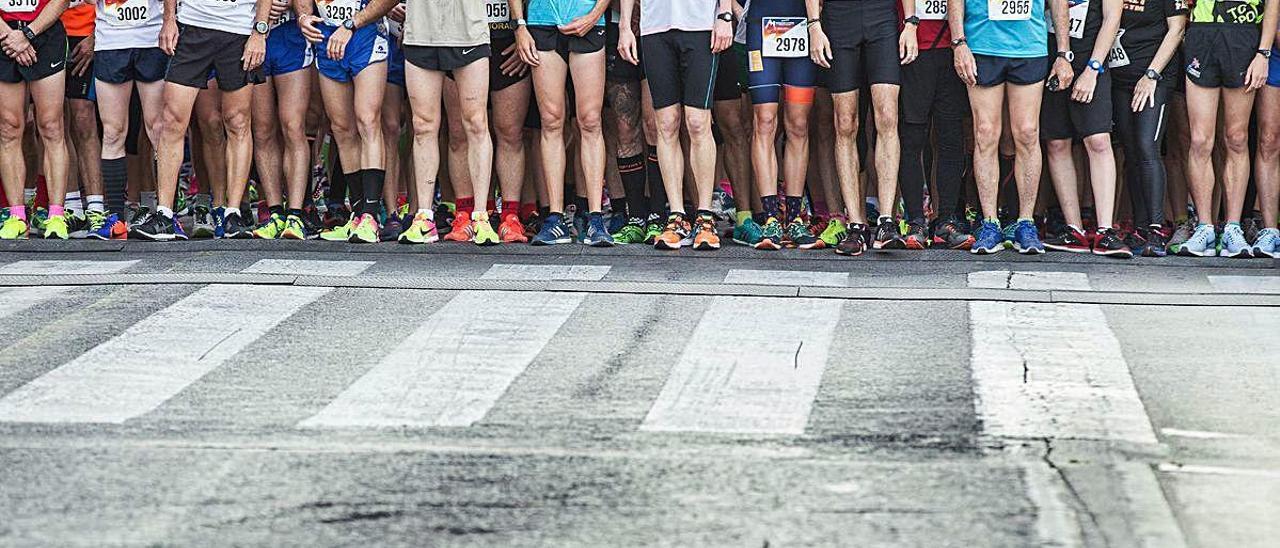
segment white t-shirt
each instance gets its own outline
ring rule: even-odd
[[[182,24],[247,36],[252,34],[256,9],[256,0],[181,0],[177,13],[178,22]]]
[[[713,0],[659,0],[659,1],[641,1],[640,35],[645,36],[675,30],[698,32],[713,30],[718,3]]]
[[[158,36],[163,23],[163,2],[159,0],[97,0],[95,24],[95,51],[104,51],[137,48],[151,48],[158,47]]]

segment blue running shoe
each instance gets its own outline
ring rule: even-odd
[[[225,220],[225,209],[222,207],[217,207],[212,210],[213,230],[213,237],[216,239],[222,239],[225,235],[225,228],[224,224]]]
[[[975,241],[972,245],[970,250],[972,254],[994,254],[1004,249],[1004,237],[999,225],[996,221],[984,220],[978,230]]]
[[[1215,229],[1212,224],[1199,224],[1195,229],[1191,236],[1178,247],[1177,254],[1181,256],[1209,257],[1217,255],[1216,242],[1217,238]]]
[[[541,229],[537,235],[532,240],[531,245],[541,246],[572,243],[571,228],[564,221],[563,215],[559,213],[552,213],[543,221]]]
[[[1249,244],[1245,236],[1243,229],[1239,223],[1228,223],[1224,228],[1221,238],[1221,248],[1219,252],[1219,256],[1234,258],[1252,258],[1252,248]]]
[[[598,214],[593,214],[589,216],[588,223],[583,240],[583,243],[592,247],[611,247],[615,244],[606,226],[602,215]]]
[[[1024,219],[1018,221],[1015,227],[1013,246],[1016,252],[1026,255],[1036,255],[1045,253],[1045,247],[1039,237],[1037,228],[1032,220]]]
[[[188,235],[186,234],[181,222],[178,219],[176,213],[173,219],[173,231],[175,240],[180,240],[185,241],[189,240]]]
[[[1005,248],[1012,249],[1014,248],[1015,233],[1017,226],[1017,222],[1009,222],[1011,223],[1004,224],[1001,229],[1002,230],[1003,244]]]
[[[1275,228],[1267,228],[1260,231],[1252,249],[1252,256],[1256,258],[1276,258],[1280,257],[1280,231]]]

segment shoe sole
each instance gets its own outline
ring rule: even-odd
[[[1084,254],[1090,253],[1092,250],[1087,247],[1072,247],[1057,245],[1053,245],[1046,243],[1044,245],[1046,249],[1051,251]]]
[[[668,243],[664,241],[659,240],[654,243],[655,249],[662,250],[667,250],[669,251],[678,250],[687,245],[683,241],[679,243],[673,245]]]
[[[1198,252],[1191,250],[1184,245],[1180,247],[1176,253],[1177,256],[1192,257],[1212,257],[1217,256],[1217,250],[1213,248],[1209,248],[1202,252]]]
[[[820,240],[811,244],[804,245],[800,245],[796,246],[797,249],[804,250],[818,250],[825,249],[826,243]]]
[[[777,242],[770,240],[765,239],[751,247],[758,250],[779,250],[782,246]]]
[[[1046,251],[1043,249],[1029,248],[1024,248],[1019,245],[1015,244],[1013,248],[1017,253],[1024,255],[1040,255],[1045,254]]]
[[[974,237],[970,236],[960,243],[950,246],[950,249],[955,250],[964,250],[966,251],[971,249],[976,240]]]
[[[1218,253],[1220,257],[1235,258],[1253,258],[1251,250],[1246,249],[1241,251],[1234,254],[1230,254],[1224,251]]]
[[[1134,255],[1131,250],[1093,250],[1092,254],[1096,256],[1119,258],[1128,259],[1133,258]]]
[[[903,250],[907,249],[906,243],[901,240],[891,240],[887,241],[879,241],[873,242],[873,249],[878,251],[899,250]]]
[[[693,246],[695,250],[706,251],[710,251],[719,250],[722,246],[718,243],[714,243],[701,242]]]
[[[996,254],[1004,250],[1003,244],[998,244],[995,246],[990,248],[976,247],[972,247],[970,250],[971,254],[980,255],[991,255]]]
[[[856,253],[844,251],[836,248],[835,253],[838,255],[848,257],[855,257],[860,256],[865,253],[865,249]]]
[[[171,241],[177,237],[172,234],[149,234],[141,232],[137,232],[136,235],[139,239],[146,241]]]
[[[924,250],[928,247],[924,241],[910,238],[905,241],[906,250]]]
[[[539,246],[560,245],[564,244],[568,244],[573,242],[572,238],[567,237],[550,241],[542,241],[534,240],[530,245]]]

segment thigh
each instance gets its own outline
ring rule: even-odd
[[[578,113],[599,113],[603,107],[605,70],[605,56],[602,49],[591,53],[574,53],[570,55],[569,67],[572,74],[576,108]]]
[[[97,106],[104,132],[112,132],[117,135],[122,134],[127,130],[129,124],[130,106],[131,97],[134,89],[134,82],[129,82],[114,84],[98,81],[96,84]]]
[[[540,64],[533,68],[533,82],[537,108],[543,119],[551,115],[564,116],[565,108],[565,99],[567,94],[566,81],[569,69],[567,61],[556,55],[543,54],[540,58]]]
[[[476,61],[454,70],[453,73],[457,88],[463,114],[467,116],[486,113],[489,96],[489,58],[487,56]]]
[[[682,105],[704,110],[710,109],[714,98],[715,82],[720,61],[726,56],[712,53],[710,48],[711,32],[691,32],[681,34],[680,64],[683,78]]]
[[[298,70],[278,75],[273,78],[276,99],[279,110],[279,117],[282,124],[287,125],[292,122],[303,124],[311,99],[311,94],[313,71],[305,68]]]
[[[1016,128],[1034,123],[1038,127],[1043,98],[1043,86],[1038,83],[1024,85],[1008,84],[1005,89],[1008,96],[1008,109],[1010,126]]]
[[[406,63],[406,91],[408,95],[411,113],[415,130],[439,130],[441,108],[444,80],[444,72],[428,70],[411,63]]]
[[[362,119],[376,118],[380,111],[387,84],[387,63],[379,62],[367,66],[355,76],[351,85],[354,94],[351,98],[355,114]],[[355,100],[358,96],[359,100]]]
[[[862,45],[846,47],[832,47],[832,58],[830,62],[830,68],[825,71],[825,79],[829,90],[834,94],[838,94],[862,89],[866,82],[864,70],[864,49]]]
[[[656,108],[663,108],[680,103],[682,99],[679,52],[670,38],[674,31],[648,36],[640,43],[643,51],[642,60],[647,83]]]

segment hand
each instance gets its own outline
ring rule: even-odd
[[[255,32],[248,39],[242,56],[243,70],[247,71],[251,71],[261,66],[265,58],[266,42],[266,36]]]
[[[342,60],[345,53],[345,49],[353,33],[344,27],[339,27],[329,36],[326,47],[327,56],[332,60],[337,61]]]
[[[1071,97],[1074,101],[1087,104],[1091,102],[1094,96],[1097,84],[1098,72],[1092,69],[1086,69],[1076,80],[1072,89]]]
[[[404,3],[399,3],[388,12],[387,17],[395,22],[403,24],[405,20],[406,6]]]
[[[94,57],[94,35],[90,34],[78,43],[72,52],[71,59],[73,64],[72,69],[72,74],[76,76],[83,76],[88,72]]]
[[[954,48],[953,57],[953,64],[957,74],[962,81],[968,86],[972,87],[977,85],[977,78],[976,61],[971,51],[966,44],[962,43]]]
[[[1058,89],[1066,89],[1070,87],[1075,77],[1074,70],[1069,62],[1065,58],[1057,57],[1052,68],[1051,74],[1057,77],[1059,84]]]
[[[1269,67],[1269,60],[1261,54],[1255,54],[1246,72],[1245,79],[1247,90],[1251,92],[1259,89],[1266,83]]]
[[[540,65],[539,51],[538,51],[534,40],[526,27],[521,26],[516,29],[516,51],[523,62],[531,67],[536,67]]]
[[[1137,113],[1149,107],[1154,108],[1155,104],[1154,99],[1154,93],[1157,87],[1157,82],[1145,77],[1141,77],[1135,87],[1131,107],[1133,112]]]
[[[732,44],[733,38],[733,28],[730,22],[717,19],[713,27],[711,43],[711,49],[712,53],[719,53],[729,49]]]
[[[20,29],[9,29],[0,40],[0,46],[2,46],[5,53],[11,57],[16,58],[16,54],[24,51],[30,47],[30,44],[26,37]]]
[[[911,24],[906,24],[900,36],[899,43],[899,47],[900,65],[906,65],[912,63],[918,58],[919,51],[919,47],[917,39],[917,25]]]
[[[21,66],[28,67],[33,66],[37,60],[37,53],[33,46],[28,46],[26,50],[17,53],[15,57],[14,57]]]
[[[508,76],[515,77],[521,77],[529,71],[529,66],[516,53],[516,45],[513,43],[501,52],[504,58],[504,60],[500,66],[501,73]]]
[[[569,23],[558,27],[559,31],[563,34],[573,36],[584,36],[595,27],[601,16],[588,13],[573,20]]]
[[[826,68],[830,69],[830,62],[833,58],[830,43],[820,24],[808,24],[809,38],[809,49],[811,60],[820,67]]]
[[[277,20],[283,16],[289,9],[289,4],[288,0],[272,0],[272,2],[269,13],[269,20]]]
[[[305,39],[312,44],[320,43],[324,40],[324,36],[317,26],[321,19],[314,15],[308,14],[299,17],[297,23]]]
[[[635,34],[629,27],[625,28],[620,28],[618,44],[617,48],[620,56],[624,60],[634,65],[639,65],[639,60],[637,52],[637,46]],[[714,51],[714,34],[713,32],[712,46]]]
[[[161,31],[159,35],[159,46],[165,54],[170,56],[174,55],[179,34],[178,27],[175,19],[166,17],[162,25]]]

